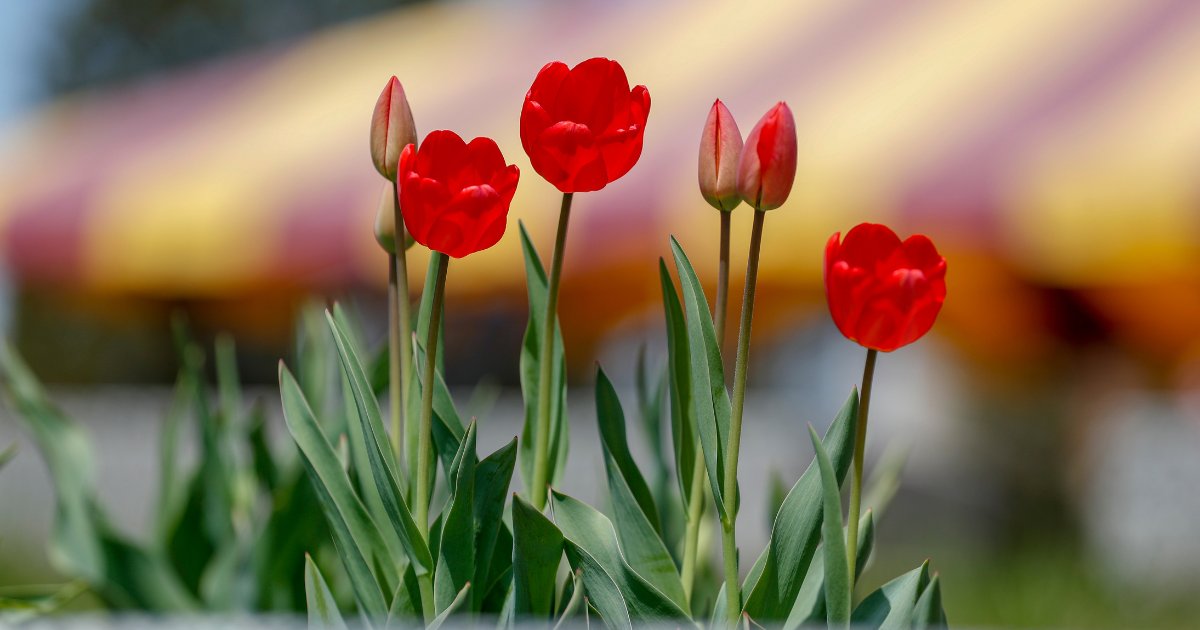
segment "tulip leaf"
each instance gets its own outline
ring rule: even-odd
[[[511,535],[507,540],[508,549],[501,554],[505,542],[500,533],[507,528],[502,521],[505,504],[515,468],[517,452],[517,441],[515,437],[511,441],[479,462],[475,472],[474,506],[476,558],[476,565],[473,583],[477,585],[473,595],[475,609],[480,608],[492,585],[490,578],[507,569],[497,565],[497,560],[507,559],[507,565],[511,567]]]
[[[280,363],[280,386],[285,422],[302,455],[302,459],[329,525],[359,606],[368,616],[382,618],[389,611],[380,584],[396,584],[395,565],[377,528],[366,508],[356,495],[332,445],[327,440],[292,374]],[[389,568],[393,573],[391,578],[377,579],[372,567]]]
[[[348,424],[356,427],[363,440],[362,446],[367,464],[362,485],[371,489],[381,502],[385,514],[375,518],[391,527],[382,527],[385,544],[391,540],[400,547],[388,547],[394,565],[399,563],[402,549],[412,564],[417,575],[427,574],[433,567],[432,557],[408,506],[398,480],[394,457],[383,423],[380,410],[362,365],[343,323],[333,316],[328,316],[329,323],[346,378],[350,384],[350,393],[355,405],[359,422],[351,420]],[[397,584],[397,580],[389,578],[387,582],[389,589]]]
[[[825,584],[824,562],[811,562],[792,610],[783,626],[783,630],[795,630],[795,628],[826,625]],[[875,532],[873,512],[868,509],[860,519],[859,538],[856,575],[860,576],[873,550]]]
[[[465,434],[464,425],[454,403],[441,371],[435,369],[434,378],[433,415],[433,442],[443,466],[447,472]],[[424,349],[423,340],[414,339],[413,349],[414,355],[414,370],[417,374],[418,390],[418,401],[421,395],[420,388],[425,387],[422,381],[426,356]]]
[[[919,630],[924,630],[930,628],[944,628],[948,626],[945,613],[943,608],[939,576],[935,574],[931,578],[929,583],[925,588],[917,601],[914,615],[913,626]]]
[[[108,524],[96,500],[91,452],[82,429],[70,420],[49,401],[36,378],[10,345],[0,339],[0,371],[6,377],[0,380],[20,419],[28,429],[49,470],[56,492],[56,512],[48,552],[57,569],[84,581],[112,608],[164,612],[180,612],[196,609],[197,603],[159,553],[150,552],[127,541]]]
[[[525,411],[525,418],[520,445],[520,467],[526,484],[532,483],[534,463],[537,426],[541,351],[546,341],[542,339],[547,305],[548,282],[547,275],[523,223],[520,223],[520,232],[525,264],[529,309],[529,317],[523,340],[520,361],[521,386]],[[556,316],[552,344],[551,399],[550,428],[548,458],[548,484],[554,485],[561,476],[568,450],[569,428],[566,410],[566,370],[561,329]],[[526,486],[526,494],[531,497],[536,489]]]
[[[553,611],[557,572],[563,553],[564,537],[555,524],[522,498],[514,493],[512,501],[513,541],[513,557],[514,613],[521,616],[548,617]]]
[[[476,558],[475,482],[477,465],[476,442],[476,425],[473,421],[469,426],[456,456],[449,481],[450,498],[447,510],[444,514],[441,530],[441,540],[448,544],[442,544],[438,552],[439,558],[434,578],[434,598],[438,612],[445,610],[456,600],[459,592],[474,579]]]
[[[688,609],[687,597],[684,593],[681,578],[674,562],[659,534],[653,528],[639,507],[633,494],[611,454],[605,451],[606,475],[610,492],[616,531],[621,548],[627,561],[632,568],[682,609]]]
[[[832,464],[814,428],[809,424],[809,431],[819,469],[823,500],[822,511],[823,564],[824,570],[824,591],[827,619],[830,627],[838,626],[845,627],[849,621],[851,610],[851,581],[847,561],[847,544],[843,532],[839,484],[836,479]]]
[[[308,622],[310,628],[327,628],[346,629],[347,627],[337,608],[337,605],[327,584],[322,574],[309,555],[305,553],[304,582],[307,602]]]
[[[819,542],[822,519],[822,487],[818,463],[813,461],[787,495],[775,520],[767,547],[746,579],[743,591],[746,595],[744,609],[753,618],[760,621],[785,619],[790,613]],[[823,443],[839,484],[844,479],[851,461],[859,396],[855,389],[850,395],[826,433]]]
[[[667,329],[668,359],[668,376],[667,380],[670,408],[672,435],[675,457],[675,469],[684,511],[688,511],[696,453],[695,447],[697,439],[692,410],[690,364],[687,331],[682,305],[664,261],[660,257],[659,267]]]
[[[710,311],[700,281],[677,240],[672,237],[671,245],[682,290],[685,309],[690,381],[691,410],[700,439],[711,487],[720,518],[725,520],[729,511],[736,511],[736,497],[725,497],[722,488],[725,464],[725,453],[730,431],[731,404],[725,384],[722,360]]]
[[[598,426],[603,447],[619,470],[619,474],[624,480],[654,533],[661,532],[658,515],[652,493],[630,452],[627,437],[624,412],[614,387],[602,368],[597,367],[597,373],[595,394]]]
[[[588,505],[554,490],[550,495],[554,518],[565,538],[567,556],[573,570],[580,571],[586,588],[595,605],[596,588],[605,589],[609,581],[616,585],[627,609],[630,619],[640,622],[660,620],[676,620],[690,617],[684,610],[650,582],[638,574],[627,562],[621,551],[616,532],[608,518]],[[604,579],[597,575],[597,571],[604,573]]]
[[[460,609],[469,599],[469,592],[471,589],[471,582],[467,582],[442,611],[427,625],[426,630],[438,630],[450,616]]]
[[[568,542],[564,544],[568,562],[575,573],[579,575],[588,603],[598,612],[606,627],[611,629],[632,630],[633,626],[630,609],[620,588],[612,576],[601,563],[584,549],[575,544]]]
[[[890,581],[866,597],[853,612],[852,623],[856,626],[867,626],[886,630],[908,628],[913,625],[917,602],[919,595],[929,583],[928,561],[919,567]]]

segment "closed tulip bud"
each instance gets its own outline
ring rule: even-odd
[[[410,107],[400,82],[393,76],[385,87],[376,103],[371,122],[371,154],[376,169],[389,180],[395,180],[399,156],[404,147],[417,142],[416,129]]]
[[[797,140],[794,118],[786,103],[780,102],[764,115],[747,137],[740,160],[738,172],[738,190],[745,200],[759,210],[769,210],[781,206],[786,200],[793,186],[797,166]]]
[[[742,202],[742,198],[738,190],[737,181],[739,162],[743,147],[743,141],[735,120],[725,105],[718,99],[714,103],[709,113],[701,138],[699,158],[699,182],[701,193],[707,202],[719,210],[729,212]]]
[[[384,250],[390,254],[395,254],[395,213],[394,192],[391,184],[384,184],[381,194],[374,226],[374,232],[376,240]],[[406,250],[412,247],[414,242],[411,236],[406,234],[405,245]]]

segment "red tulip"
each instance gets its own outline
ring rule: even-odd
[[[763,116],[747,137],[738,168],[738,189],[743,198],[758,210],[769,210],[781,206],[786,200],[793,186],[797,166],[797,141],[794,118],[786,103],[780,102]]]
[[[394,75],[388,82],[376,103],[371,122],[371,136],[370,140],[372,157],[376,169],[389,180],[394,180],[397,172],[397,161],[402,148],[417,141],[415,126],[411,110],[403,89]]]
[[[902,242],[894,232],[884,225],[864,223],[853,228],[841,242],[839,233],[835,233],[827,243],[825,255],[825,282],[828,303],[833,320],[844,336],[868,348],[888,352],[917,340],[930,330],[942,306],[946,293],[946,262],[927,236],[917,234]]]
[[[520,131],[523,146],[537,172],[564,193],[595,191],[626,174],[640,157],[650,100],[647,88],[639,85],[631,90],[623,68],[616,62],[603,58],[592,58],[570,69],[562,62],[550,62],[539,72],[526,96],[521,114]]]
[[[702,195],[709,204],[722,211],[730,211],[743,201],[737,189],[737,175],[740,157],[743,149],[743,141],[735,120],[725,105],[719,99],[714,102],[707,119],[701,138],[699,161],[699,182]]]
[[[431,249],[458,258],[486,249],[497,243],[505,231],[507,215],[520,174],[516,165],[507,165],[496,143],[488,138],[477,138],[468,143],[452,131],[433,131],[418,147],[412,143],[403,149],[399,161],[399,179],[404,225],[415,241]]]

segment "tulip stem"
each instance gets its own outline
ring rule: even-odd
[[[730,247],[731,212],[719,211],[721,220],[720,229],[720,242],[717,291],[716,296],[715,314],[714,319],[718,342],[718,346],[721,350],[725,350],[726,324],[727,312]]]
[[[438,265],[431,308],[428,333],[425,344],[425,359],[423,375],[422,401],[417,462],[416,510],[415,521],[424,540],[429,542],[429,528],[428,515],[431,485],[433,392],[434,392],[436,357],[439,332],[441,327],[444,295],[449,257],[444,253],[433,251],[431,264]]]
[[[396,254],[390,253],[388,257],[389,278],[388,285],[388,306],[389,324],[388,329],[389,359],[389,384],[390,430],[391,443],[396,460],[400,463],[403,452],[401,381],[400,330],[396,263]]]
[[[853,466],[849,511],[847,523],[847,557],[852,593],[856,578],[858,529],[861,506],[861,488],[869,407],[873,377],[878,351],[874,349],[868,349],[863,375],[861,393],[856,421]]]
[[[737,472],[747,374],[748,355],[763,228],[766,212],[756,208],[754,217],[747,265],[735,366],[733,404],[722,492],[725,505],[725,519],[723,523],[726,590],[728,601],[728,617],[731,625],[736,625],[740,617],[742,604],[739,581],[735,530],[736,514]]]
[[[397,461],[401,459],[400,448],[407,448],[403,455],[408,467],[408,479],[411,484],[417,478],[417,451],[419,430],[415,414],[409,414],[409,397],[412,390],[414,374],[413,361],[411,308],[409,302],[409,291],[406,249],[408,238],[400,203],[399,182],[393,179],[394,243],[395,254],[394,259],[395,294],[392,301],[397,317],[395,326],[399,356],[391,361],[391,367],[399,376],[399,396],[393,395],[391,426]],[[400,438],[402,421],[404,437]]]
[[[531,488],[533,506],[540,511],[545,507],[549,470],[549,442],[551,426],[551,408],[552,394],[551,390],[553,351],[557,318],[557,302],[571,206],[574,193],[564,193],[561,206],[548,284],[547,299],[541,341],[539,370],[537,430],[535,438],[534,468]]]

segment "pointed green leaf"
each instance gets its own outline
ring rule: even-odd
[[[690,617],[683,609],[630,567],[622,554],[615,530],[608,518],[588,505],[554,490],[550,495],[554,518],[566,540],[567,556],[575,571],[583,570],[583,579],[589,593],[593,593],[589,575],[596,568],[587,566],[593,560],[618,587],[627,607],[631,619],[641,622],[659,620],[676,620]]]
[[[660,528],[657,510],[650,489],[632,456],[628,445],[624,415],[620,401],[614,387],[602,368],[597,367],[595,395],[598,426],[603,448],[611,457],[645,517],[655,532],[659,532]]]
[[[917,598],[929,582],[928,561],[919,567],[892,580],[866,597],[853,612],[852,624],[874,627],[886,630],[908,628],[914,624]]]
[[[812,562],[806,575],[792,610],[783,626],[783,630],[793,630],[797,628],[814,626],[826,624],[825,590],[824,579],[825,574],[823,562]],[[863,570],[873,550],[875,532],[873,512],[868,509],[860,519],[859,540],[857,559],[857,576],[861,576]]]
[[[490,593],[492,584],[489,578],[496,574],[496,569],[505,570],[495,565],[498,558],[507,558],[507,564],[511,565],[511,537],[508,541],[508,550],[502,554],[495,553],[502,548],[500,532],[505,529],[503,519],[505,503],[514,473],[517,451],[517,442],[515,438],[506,445],[479,462],[475,475],[475,500],[474,513],[476,533],[475,540],[476,551],[474,584],[478,585],[473,595],[475,599],[473,609],[480,609],[486,596]]]
[[[379,520],[389,525],[382,528],[389,533],[383,537],[385,544],[394,539],[393,545],[398,544],[400,548],[390,546],[392,573],[386,583],[391,590],[397,583],[394,566],[400,563],[402,547],[418,576],[427,573],[433,568],[432,556],[405,501],[399,483],[392,450],[384,428],[380,410],[355,349],[342,322],[330,315],[328,319],[345,376],[350,384],[350,393],[355,405],[359,422],[350,422],[361,434],[367,462],[363,484],[376,494],[381,502],[385,515]]]
[[[331,628],[346,629],[346,625],[337,608],[336,602],[323,576],[309,555],[305,553],[305,565],[304,576],[309,628]]]
[[[621,549],[628,563],[636,573],[648,581],[682,609],[688,610],[687,598],[684,593],[681,579],[675,564],[659,534],[652,527],[639,507],[617,464],[613,460],[611,454],[605,451],[606,474],[612,502],[615,525]]]
[[[552,612],[556,585],[555,580],[562,555],[564,539],[559,529],[539,511],[515,493],[512,500],[514,611],[517,616],[548,617]]]
[[[686,325],[682,306],[664,260],[659,258],[660,281],[662,289],[667,332],[668,356],[668,374],[667,381],[670,405],[672,436],[675,458],[675,469],[685,513],[687,511],[696,454],[695,446],[698,439],[695,430],[692,409],[690,363]]]
[[[529,310],[529,317],[523,340],[520,362],[521,386],[525,410],[525,420],[519,444],[519,456],[523,479],[527,485],[532,482],[536,440],[541,350],[544,344],[542,339],[547,303],[548,284],[547,275],[523,223],[519,223],[525,265]],[[568,440],[568,422],[566,414],[566,372],[561,329],[556,318],[552,345],[551,400],[550,429],[548,458],[550,477],[546,482],[553,486],[559,478],[567,456]],[[532,496],[533,489],[526,486],[526,495]]]
[[[360,606],[368,616],[384,617],[388,610],[380,584],[396,584],[399,580],[394,574],[391,579],[376,577],[373,566],[386,567],[395,572],[395,565],[375,524],[364,506],[355,494],[331,444],[327,440],[294,378],[281,362],[280,367],[280,387],[286,425],[303,456],[303,461],[333,534],[335,542]]]
[[[947,622],[942,602],[939,576],[935,574],[918,599],[915,612],[913,626],[919,630],[924,630],[930,628],[947,628]]]
[[[820,540],[820,529],[822,521],[822,487],[817,462],[813,461],[785,498],[776,518],[768,545],[755,566],[762,566],[760,571],[752,570],[745,583],[743,592],[747,594],[743,608],[753,618],[760,621],[784,619],[789,615]],[[830,458],[838,484],[843,480],[849,468],[852,455],[858,403],[857,390],[852,392],[826,433],[823,444]]]
[[[809,424],[809,431],[819,469],[823,500],[822,510],[823,518],[822,534],[823,544],[824,590],[827,619],[830,627],[847,627],[851,610],[851,583],[847,561],[847,549],[843,531],[839,485],[831,462],[814,428]]]
[[[427,630],[438,630],[445,622],[448,618],[461,608],[466,602],[470,600],[469,595],[471,588],[471,583],[468,581],[446,606],[443,611],[434,618],[427,626]]]
[[[632,630],[632,616],[623,593],[617,583],[605,567],[584,549],[568,541],[565,545],[565,551],[572,570],[580,576],[586,600],[598,612],[606,627],[616,630]]]
[[[690,376],[691,408],[702,447],[711,487],[720,518],[725,520],[728,508],[736,502],[736,497],[724,497],[722,489],[725,461],[724,450],[728,442],[730,428],[731,404],[725,384],[722,361],[709,308],[699,279],[678,242],[672,237],[671,244],[684,299]]]
[[[476,423],[472,422],[468,427],[455,461],[450,486],[450,498],[441,529],[441,541],[447,543],[441,545],[434,583],[435,603],[439,612],[446,609],[456,598],[457,594],[474,579],[476,558],[475,551],[476,522],[474,513],[475,501],[475,481],[477,464],[476,443]]]

